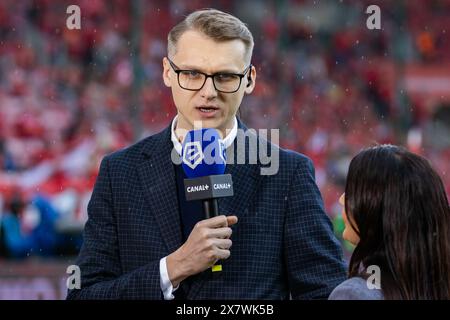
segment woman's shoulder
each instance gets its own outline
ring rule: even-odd
[[[333,290],[328,299],[331,300],[383,300],[383,295],[381,289],[369,289],[366,280],[360,277],[353,277],[348,279],[340,284]]]

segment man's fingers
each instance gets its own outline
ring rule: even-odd
[[[215,242],[216,247],[220,249],[224,249],[228,250],[232,245],[232,241],[229,239],[216,239]]]
[[[232,234],[232,229],[228,227],[224,227],[220,228],[215,228],[210,230],[209,237],[212,238],[220,238],[224,239],[226,238],[230,238]]]
[[[223,227],[227,227],[227,220],[226,216],[222,215],[208,219],[204,220],[198,223],[205,227],[214,228]]]
[[[238,220],[237,216],[229,216],[225,217],[227,218],[227,225],[230,226],[235,224],[239,221]]]
[[[216,255],[219,260],[223,260],[229,258],[231,253],[230,254],[230,250],[222,249],[217,249]]]
[[[200,221],[199,224],[202,226],[213,228],[225,227],[230,226],[236,224],[238,220],[237,216],[229,216],[221,215],[212,218]]]

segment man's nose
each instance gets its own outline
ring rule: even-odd
[[[201,96],[207,99],[209,99],[213,98],[217,96],[217,91],[214,86],[213,79],[210,77],[208,77],[204,85],[200,91]]]

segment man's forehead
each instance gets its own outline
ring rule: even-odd
[[[175,56],[178,67],[183,68],[191,68],[209,71],[208,69],[215,71],[220,70],[225,70],[237,72],[241,72],[245,65],[245,46],[243,42],[239,40],[223,41],[219,42],[193,31],[188,31],[180,37],[177,47]]]

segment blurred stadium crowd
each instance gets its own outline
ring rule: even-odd
[[[253,94],[244,98],[240,115],[250,128],[280,128],[280,146],[302,152],[313,159],[316,169],[316,179],[323,196],[327,212],[333,220],[338,236],[342,227],[338,199],[343,190],[349,161],[360,149],[378,142],[404,145],[429,159],[442,177],[450,194],[450,41],[450,1],[301,1],[169,1],[87,0],[53,1],[47,0],[25,1],[0,1],[0,247],[2,257],[17,258],[33,255],[58,256],[76,253],[81,243],[80,233],[87,217],[86,210],[101,158],[106,154],[124,147],[167,126],[175,113],[170,91],[163,85],[161,61],[166,52],[166,34],[184,15],[198,8],[213,7],[232,13],[248,23],[255,39],[253,63],[258,69],[257,85]],[[381,7],[382,30],[367,30],[365,8],[374,2]],[[66,8],[77,3],[81,9],[81,30],[68,30]]]

